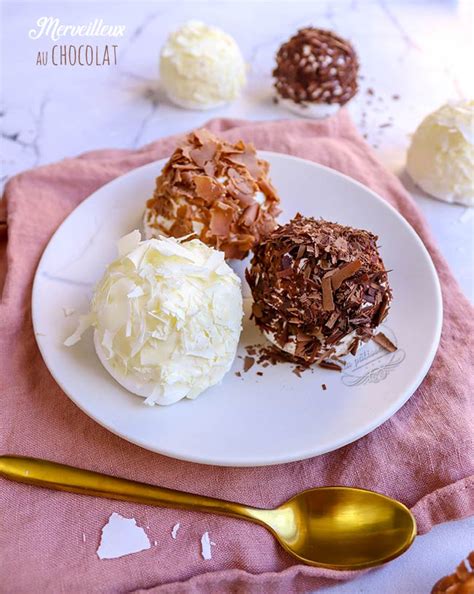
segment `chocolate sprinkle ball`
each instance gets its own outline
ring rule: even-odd
[[[250,268],[245,271],[254,299],[252,316],[259,328],[272,343],[291,357],[294,361],[306,364],[318,363],[327,368],[340,369],[338,358],[350,352],[354,355],[360,342],[365,342],[373,336],[374,330],[386,317],[391,299],[391,293],[386,270],[377,249],[377,237],[370,232],[298,215],[290,223],[278,227],[255,249]]]
[[[205,129],[200,129],[190,133],[174,152],[157,179],[153,197],[148,200],[144,218],[144,224],[147,238],[163,235],[180,237],[193,234],[206,244],[225,252],[226,258],[243,259],[254,246],[274,229],[279,211],[279,198],[268,177],[269,163],[257,157],[253,144],[246,144],[242,141],[232,144],[218,138]]]
[[[277,54],[276,59],[277,65],[273,72],[275,79],[275,87],[279,96],[284,99],[288,99],[298,104],[308,103],[312,104],[316,103],[344,105],[355,95],[358,89],[357,77],[359,65],[356,53],[351,44],[330,31],[308,27],[299,30],[290,40],[282,45]]]

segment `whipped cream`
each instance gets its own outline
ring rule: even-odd
[[[474,100],[448,103],[426,117],[415,131],[407,156],[407,171],[415,183],[430,195],[447,202],[454,202],[469,206],[474,206],[474,183],[473,174],[474,152]]]
[[[337,357],[341,357],[347,355],[350,351],[353,341],[356,337],[356,332],[352,331],[341,339],[337,344],[330,345],[326,343],[323,333],[318,337],[321,342],[321,356],[322,358],[325,354]],[[293,356],[295,355],[296,349],[296,339],[292,336],[284,346],[279,345],[276,339],[275,333],[264,331],[263,333],[269,342],[279,349]]]
[[[224,260],[224,254],[195,239],[190,241],[165,238],[142,241],[138,230],[119,240],[119,258],[110,264],[95,291],[89,314],[81,317],[77,331],[65,341],[66,347],[75,344],[90,325],[94,327],[94,342],[97,354],[103,365],[116,380],[128,390],[146,398],[145,404],[171,404],[183,398],[195,398],[205,389],[219,382],[232,365],[240,335],[243,311],[240,280]]]
[[[237,98],[246,82],[246,66],[239,48],[233,38],[221,30],[198,21],[189,21],[169,36],[161,52],[160,63],[160,77],[165,90],[170,100],[181,107],[189,109],[210,109],[227,103]]]

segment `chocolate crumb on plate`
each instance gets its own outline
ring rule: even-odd
[[[326,369],[337,371],[341,371],[342,367],[330,361],[323,361],[319,362],[319,367]]]
[[[254,357],[246,356],[244,360],[244,372],[248,372],[252,367],[254,365],[255,361]]]
[[[326,384],[322,384],[322,388],[324,392],[325,390],[326,392],[327,388]]]
[[[373,341],[389,352],[395,352],[398,348],[398,347],[394,345],[386,335],[381,332],[380,332],[373,336]]]

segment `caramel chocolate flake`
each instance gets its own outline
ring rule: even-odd
[[[252,248],[274,229],[279,211],[279,198],[268,177],[269,163],[259,158],[253,145],[239,141],[233,144],[218,138],[205,129],[198,129],[188,135],[176,148],[157,179],[153,197],[147,201],[144,222],[147,239],[161,235],[179,237],[193,233],[205,243],[225,252],[226,258],[244,258]]]
[[[398,348],[398,347],[394,345],[386,335],[381,332],[380,332],[373,336],[374,343],[375,342],[379,345],[386,350],[390,352],[395,352]]]

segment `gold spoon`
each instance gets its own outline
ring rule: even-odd
[[[398,557],[409,548],[416,535],[416,522],[410,511],[401,503],[383,495],[367,490],[345,487],[324,487],[307,490],[295,496],[275,509],[260,509],[236,503],[164,488],[84,470],[40,459],[14,456],[0,456],[0,475],[8,479],[53,489],[151,505],[195,510],[232,516],[256,522],[269,530],[286,551],[304,563],[321,567],[340,570],[354,570],[376,566]]]

